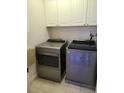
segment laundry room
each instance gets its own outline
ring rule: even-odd
[[[97,15],[97,0],[27,0],[27,71],[28,77],[27,79],[28,83],[27,88],[28,86],[28,93],[96,93],[97,69]]]
[[[124,14],[123,10],[124,8],[124,0],[0,0],[0,64],[0,93],[124,93],[124,56],[123,52],[124,46],[124,22],[123,24]]]

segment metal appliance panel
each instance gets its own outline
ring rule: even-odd
[[[65,51],[67,43],[67,42],[60,43],[56,42],[46,42],[42,43],[36,46],[36,52],[37,68],[38,76],[39,76],[46,79],[57,81],[61,81],[64,75],[65,69],[65,55],[63,55],[67,53]]]
[[[59,51],[54,49],[42,48],[38,48],[36,49],[37,53],[37,58],[39,66],[40,65],[48,66],[55,67],[59,68],[59,62],[60,58],[59,60],[60,56],[59,58],[60,54]]]
[[[39,76],[43,78],[52,80],[56,81],[60,81],[61,79],[60,75],[60,71],[56,68],[51,67],[49,66],[50,67],[46,66],[38,65],[38,70],[37,68],[38,73],[38,77]]]
[[[47,66],[56,67],[58,68],[59,66],[59,57],[57,56],[44,55],[42,54],[43,55],[38,55],[38,64],[41,65]]]
[[[67,52],[67,64],[66,62],[67,66],[66,69],[67,69],[66,71],[67,75],[67,79],[68,79],[78,82],[91,85],[95,86],[96,81],[95,83],[96,73],[95,75],[96,71],[95,67],[96,65],[96,51],[90,51],[80,50],[72,49],[68,49]]]

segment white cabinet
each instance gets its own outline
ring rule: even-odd
[[[97,17],[96,11],[97,13],[96,8],[97,8],[96,1],[96,0],[45,0],[45,4],[46,24],[48,26],[83,26],[85,25],[86,27],[86,24],[91,25],[95,25],[97,24],[96,17],[97,19],[96,15]]]
[[[58,25],[61,26],[70,26],[71,24],[71,0],[58,0]]]
[[[86,0],[72,0],[72,4],[71,13],[71,20],[72,26],[80,26],[84,25],[86,20],[85,21],[86,17],[86,6],[87,8],[86,4]]]
[[[44,0],[45,2],[45,11],[46,21],[46,25],[49,26],[56,26],[57,24],[57,19],[58,21],[57,16],[58,18],[57,9],[58,9],[57,4],[57,0]]]
[[[58,25],[61,26],[81,26],[85,24],[86,10],[86,3],[85,5],[86,1],[85,3],[86,0],[58,0]]]
[[[88,4],[87,9],[87,13],[86,24],[91,25],[97,25],[97,0],[87,0],[87,6]]]

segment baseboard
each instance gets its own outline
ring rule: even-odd
[[[29,82],[33,81],[37,76],[36,65],[36,63],[32,64],[29,68],[29,73],[28,71],[29,75]]]
[[[37,76],[37,74],[33,75],[30,79],[29,77],[29,82],[33,81]]]

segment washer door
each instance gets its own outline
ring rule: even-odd
[[[53,54],[47,53],[43,53],[45,54],[38,54],[38,64],[41,65],[53,67],[59,68],[59,55],[52,53]]]

